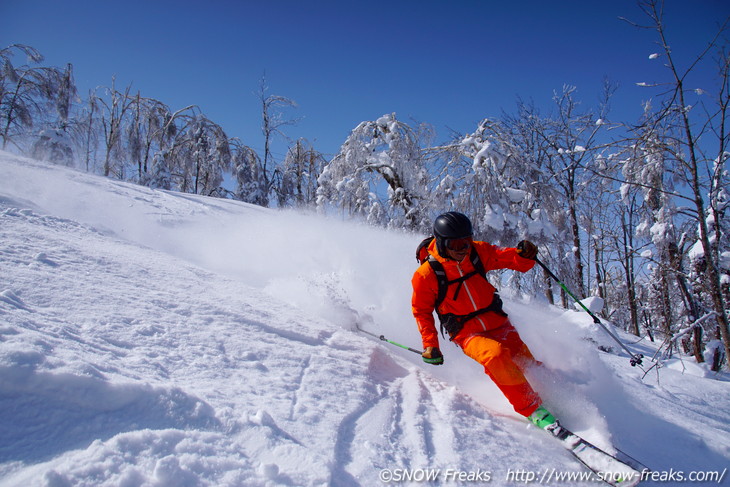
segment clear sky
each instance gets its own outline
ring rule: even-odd
[[[635,121],[641,113],[640,102],[655,93],[634,84],[659,80],[663,62],[648,57],[657,50],[655,32],[638,30],[617,17],[646,21],[634,0],[499,0],[376,0],[358,1],[336,0],[236,0],[126,0],[119,2],[100,0],[0,0],[0,47],[16,43],[33,46],[45,56],[45,65],[62,67],[72,62],[80,95],[86,99],[90,88],[110,85],[115,74],[119,90],[132,83],[133,90],[167,104],[173,111],[193,103],[232,136],[262,152],[260,103],[255,92],[264,73],[271,93],[288,97],[299,105],[286,116],[304,118],[295,126],[283,128],[290,138],[306,137],[321,153],[334,154],[356,124],[395,111],[400,120],[433,124],[440,142],[448,140],[452,132],[471,133],[481,119],[514,111],[518,96],[548,109],[553,91],[567,84],[578,86],[578,96],[586,106],[595,106],[605,76],[621,85],[614,99],[613,120]],[[717,24],[730,15],[729,0],[666,0],[666,29],[675,54],[687,64],[710,40]],[[712,72],[695,80],[707,90]],[[281,160],[283,148],[275,156]]]

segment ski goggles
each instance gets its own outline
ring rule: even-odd
[[[472,244],[473,240],[471,236],[467,237],[455,239],[447,239],[445,243],[448,249],[454,251],[462,251],[468,249]]]

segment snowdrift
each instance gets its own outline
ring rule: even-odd
[[[431,485],[459,484],[447,471],[488,474],[492,485],[515,485],[514,471],[581,471],[580,465],[552,439],[516,415],[479,368],[447,342],[442,345],[447,361],[443,367],[427,367],[418,356],[356,332],[355,325],[418,349],[421,341],[410,313],[410,278],[415,268],[414,250],[421,237],[298,212],[269,210],[237,202],[155,190],[93,176],[0,152],[0,486],[139,486],[379,485],[404,468],[439,473]],[[604,448],[620,448],[659,472],[722,471],[730,462],[730,389],[726,375],[709,375],[704,368],[673,363],[647,375],[629,366],[627,356],[599,351],[597,345],[612,345],[586,315],[533,302],[502,289],[505,308],[544,368],[532,372],[530,379],[565,425]],[[649,343],[631,345],[649,357],[654,352]]]

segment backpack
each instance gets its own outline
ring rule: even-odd
[[[467,321],[481,314],[491,311],[506,317],[507,315],[502,309],[502,301],[496,290],[491,304],[486,307],[465,315],[458,315],[451,313],[441,313],[438,309],[445,298],[449,288],[453,284],[458,284],[452,299],[457,299],[465,281],[475,275],[481,275],[486,281],[486,271],[475,247],[472,245],[469,259],[474,267],[474,271],[452,280],[448,280],[442,263],[428,252],[428,248],[435,237],[430,235],[420,243],[416,250],[416,258],[420,265],[427,261],[436,276],[438,288],[437,297],[434,306],[440,321],[442,337],[445,329],[448,333],[451,342]]]

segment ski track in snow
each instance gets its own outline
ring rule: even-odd
[[[381,469],[412,468],[492,472],[493,485],[516,485],[506,480],[508,471],[581,471],[573,458],[551,439],[515,415],[477,366],[445,342],[446,366],[425,367],[418,356],[352,332],[355,322],[404,343],[419,343],[409,306],[412,253],[419,238],[222,200],[159,191],[70,171],[0,152],[0,464],[0,486],[142,486],[378,485]],[[547,368],[530,372],[545,400],[567,426],[607,449],[613,443],[657,470],[722,470],[730,458],[730,402],[726,375],[716,380],[691,376],[666,368],[643,379],[624,356],[598,353],[588,337],[610,346],[581,313],[565,312],[513,298],[504,290],[506,306],[523,337]],[[648,357],[652,348],[638,343]]]

